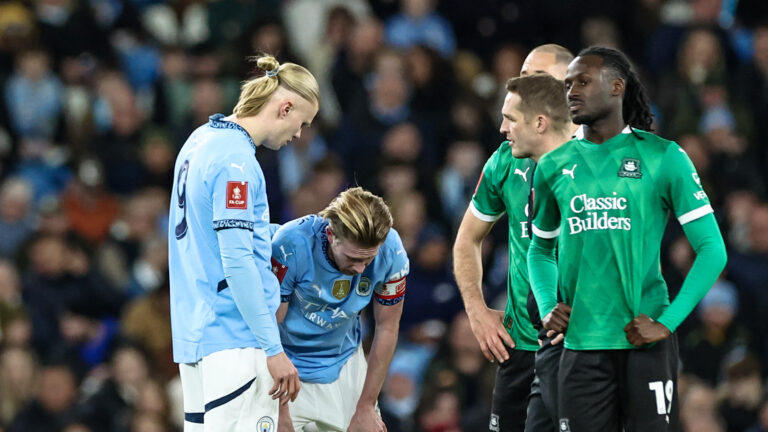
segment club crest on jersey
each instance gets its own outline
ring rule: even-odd
[[[559,422],[559,431],[564,432],[571,432],[571,429],[569,423],[569,419],[565,418],[567,419],[560,419]]]
[[[643,176],[640,168],[640,162],[638,159],[628,158],[623,158],[618,174],[619,177],[623,177],[639,179]]]
[[[333,285],[332,290],[332,295],[336,298],[340,300],[345,298],[349,294],[351,287],[350,280],[343,279],[341,280],[336,280]]]
[[[226,204],[226,208],[231,209],[247,209],[247,202],[248,182],[243,182],[229,181],[227,183]]]
[[[357,285],[356,289],[356,293],[360,296],[364,297],[369,295],[371,291],[371,280],[366,277],[361,277]]]
[[[264,416],[257,421],[258,432],[274,432],[275,428],[274,421],[268,416]]]

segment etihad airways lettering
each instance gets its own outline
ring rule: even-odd
[[[619,197],[615,191],[611,197],[590,197],[586,194],[577,195],[572,198],[570,204],[571,211],[580,215],[567,218],[570,230],[570,234],[577,234],[585,231],[598,230],[631,230],[631,218],[627,217],[623,217],[609,216],[608,210],[627,210],[628,202],[625,197]]]

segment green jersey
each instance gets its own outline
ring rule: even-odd
[[[516,349],[534,351],[538,349],[538,333],[531,322],[527,307],[527,301],[530,285],[527,264],[527,253],[530,242],[528,227],[528,218],[529,210],[528,201],[533,179],[534,162],[529,159],[518,159],[512,156],[509,142],[505,141],[489,159],[485,165],[470,206],[471,211],[479,219],[488,222],[494,222],[507,213],[509,228],[509,266],[507,282],[508,296],[504,319],[504,326],[516,344]]]
[[[660,244],[671,211],[682,225],[713,212],[696,171],[688,156],[677,144],[650,133],[638,130],[634,133],[627,127],[618,135],[598,145],[577,137],[542,157],[536,170],[533,233],[540,238],[559,238],[558,268],[559,285],[563,299],[572,309],[565,344],[566,348],[578,350],[635,348],[627,341],[623,328],[639,313],[658,320],[669,305],[668,290],[660,270]],[[661,324],[671,325],[660,318]]]

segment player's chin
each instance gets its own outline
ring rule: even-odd
[[[530,153],[516,147],[512,147],[512,148],[511,152],[514,158],[521,159],[528,158],[532,156]]]
[[[587,124],[591,124],[593,119],[590,115],[580,112],[577,110],[571,110],[570,115],[571,115],[571,119],[574,124],[580,124],[578,125]]]

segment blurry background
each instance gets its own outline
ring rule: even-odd
[[[687,431],[768,432],[768,403],[765,381],[768,364],[768,200],[768,4],[763,0],[473,0],[217,0],[0,0],[0,431],[143,432],[178,431],[183,421],[178,371],[171,358],[166,246],[167,216],[175,156],[188,134],[215,112],[231,113],[242,81],[253,72],[245,57],[262,50],[309,67],[319,80],[323,95],[319,117],[297,142],[279,152],[259,151],[275,223],[320,210],[341,190],[357,183],[387,198],[411,261],[401,338],[380,402],[390,431],[466,432],[487,429],[494,367],[483,358],[470,329],[450,269],[450,247],[485,160],[504,138],[498,132],[505,80],[517,75],[528,50],[541,43],[560,43],[575,52],[594,43],[619,48],[631,57],[651,95],[658,133],[681,144],[695,164],[714,207],[729,248],[729,266],[713,289],[679,330],[683,374],[679,386],[682,417]],[[486,297],[503,310],[507,267],[506,223],[500,220],[484,247]],[[694,256],[677,223],[672,222],[663,243],[663,269],[672,293],[677,292]]]

